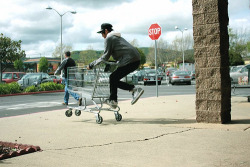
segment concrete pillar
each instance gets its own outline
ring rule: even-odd
[[[227,28],[229,19],[228,16],[228,0],[192,0],[193,10],[193,25],[194,47],[194,51],[196,75],[196,118],[197,122],[216,123],[226,123],[231,121],[231,85],[229,73],[229,53],[228,55],[229,43],[228,28]]]

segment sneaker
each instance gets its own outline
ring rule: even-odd
[[[131,103],[132,105],[135,104],[144,92],[145,91],[141,88],[135,88],[132,94],[133,99],[132,99]]]
[[[82,106],[82,98],[79,98],[78,103],[79,106]]]
[[[63,102],[62,105],[68,105],[68,103]]]
[[[115,109],[117,106],[118,104],[119,103],[113,100],[107,100],[107,106],[108,104],[111,108]]]

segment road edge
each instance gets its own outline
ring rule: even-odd
[[[0,97],[14,96],[23,95],[29,95],[36,94],[47,93],[51,93],[64,92],[64,90],[56,90],[54,91],[45,91],[33,92],[23,93],[9,94],[0,95]]]

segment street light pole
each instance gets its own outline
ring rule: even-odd
[[[175,25],[175,29],[179,29],[178,30],[181,31],[182,35],[182,39],[181,44],[182,42],[181,46],[182,44],[182,49],[183,63],[183,72],[184,70],[184,66],[185,62],[184,61],[184,55],[185,57],[184,52],[183,38],[183,32],[187,30],[187,28],[186,28],[183,30],[180,29],[176,26]]]
[[[62,49],[62,16],[60,15],[61,20],[60,18],[61,22],[61,37],[60,50],[61,62],[62,64],[62,54],[63,56]]]
[[[73,14],[76,14],[78,12],[74,11],[68,11],[62,14],[61,14],[56,10],[53,8],[49,6],[45,9],[52,10],[53,10],[60,16],[61,24],[61,39],[60,50],[61,64],[62,62],[62,55],[63,57],[62,50],[62,18],[65,14],[69,12]]]

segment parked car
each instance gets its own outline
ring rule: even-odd
[[[135,71],[128,74],[128,75],[121,79],[122,81],[128,83],[137,84],[138,82],[138,76],[137,76]]]
[[[191,79],[194,80],[195,78],[195,70],[191,72]]]
[[[172,73],[176,71],[177,71],[177,69],[173,67],[169,67],[171,68],[167,68],[166,73],[167,76],[170,76],[171,74]]]
[[[58,84],[62,83],[62,78],[60,76],[54,75],[49,76],[53,79],[53,82]]]
[[[188,71],[189,74],[191,78],[191,80],[195,79],[195,71]]]
[[[238,83],[240,76],[241,78],[246,77],[248,77],[248,69],[250,66],[250,64],[244,66],[240,66],[240,68],[238,68],[238,70],[234,72],[230,72],[231,83],[236,84],[234,83]]]
[[[230,67],[230,72],[236,72],[240,69],[244,67],[244,65],[237,65],[239,66],[234,66]]]
[[[131,75],[133,80],[136,79],[138,80],[136,81],[143,81],[143,78],[142,71],[135,71],[129,74],[130,75]]]
[[[160,76],[162,81],[165,77],[165,73],[163,69],[162,68],[159,68],[158,67],[157,72],[158,70],[159,78]]]
[[[173,85],[177,83],[185,83],[189,85],[191,85],[191,77],[187,71],[176,71],[170,75],[169,78],[169,83]]]
[[[157,73],[158,77],[158,79],[156,79],[156,71],[155,69],[149,69],[151,70],[146,70],[145,73],[144,80],[143,78],[144,84],[145,85],[146,85],[150,83],[155,83],[156,85],[156,80],[158,81],[158,85],[161,85],[161,75],[160,77],[159,73]]]
[[[20,79],[25,75],[25,72],[3,72],[2,75],[2,81],[6,83],[16,82]]]
[[[23,88],[34,85],[35,86],[37,86],[41,84],[42,83],[49,82],[53,82],[53,79],[46,73],[27,73],[27,74],[23,76],[21,80],[18,81],[18,85],[19,84],[21,88]]]

